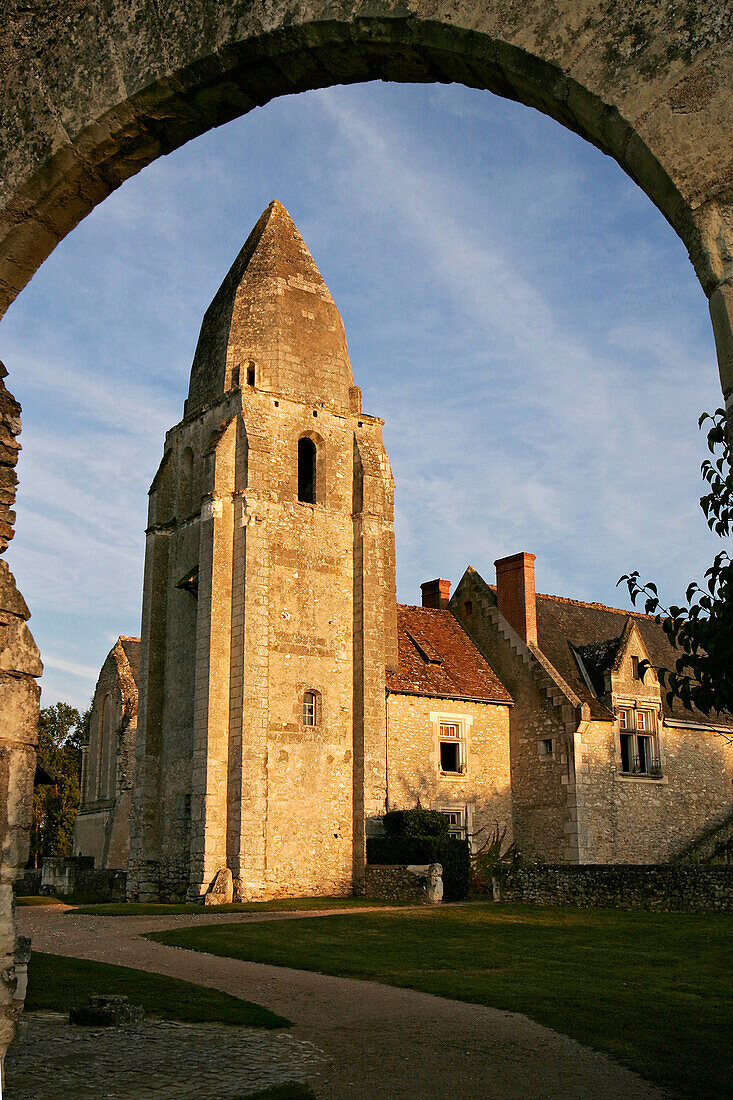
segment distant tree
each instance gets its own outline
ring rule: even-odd
[[[656,670],[670,702],[677,697],[688,710],[694,705],[705,714],[733,712],[733,563],[728,553],[722,549],[705,574],[705,588],[693,582],[687,587],[684,605],[663,607],[654,582],[641,583],[638,570],[622,577],[618,583],[626,583],[633,603],[643,597],[646,614],[654,614],[680,655],[671,670],[663,667]],[[712,458],[702,462],[701,473],[710,490],[699,499],[710,530],[724,539],[733,533],[733,471],[731,463],[731,438],[733,431],[722,408],[713,414],[703,414],[699,421],[700,428],[709,421],[707,441]]]
[[[81,742],[83,731],[88,728],[89,709],[81,716],[77,709],[65,703],[60,702],[41,709],[39,725],[38,761],[55,781],[51,784],[45,784],[35,787],[33,801],[33,821],[30,850],[30,865],[37,867],[44,856],[70,856],[73,851],[73,830],[80,800]]]

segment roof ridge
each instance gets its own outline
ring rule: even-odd
[[[645,619],[654,621],[656,616],[635,610],[630,610],[614,607],[595,601],[583,601],[572,598],[543,593],[537,593],[535,598],[550,600],[554,602],[572,604],[576,606],[584,607],[597,610],[601,610],[617,614]]]
[[[403,604],[398,602],[397,604],[397,608],[411,611],[415,611],[433,613],[448,613],[452,618],[456,618],[450,608],[431,608],[418,605]]]

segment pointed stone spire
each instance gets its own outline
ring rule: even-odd
[[[253,369],[256,387],[308,402],[323,402],[332,408],[348,408],[352,374],[342,319],[314,260],[286,209],[276,200],[265,209],[216,294],[203,319],[191,373],[186,414],[214,401],[238,382],[244,388]]]

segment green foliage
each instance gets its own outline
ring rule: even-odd
[[[385,832],[391,836],[431,836],[443,838],[449,836],[449,823],[446,815],[436,811],[426,810],[419,807],[413,809],[392,811],[387,812],[384,816],[383,821]]]
[[[216,990],[165,976],[124,967],[33,951],[29,965],[27,998],[25,1006],[28,1011],[48,1010],[67,1013],[72,1006],[85,1004],[91,994],[119,994],[128,996],[133,1003],[142,1006],[148,1015],[187,1022],[205,1023],[214,1022],[268,1028],[291,1027],[291,1022],[256,1004]]]
[[[443,870],[444,902],[464,900],[468,895],[470,876],[470,856],[468,842],[451,836],[387,835],[387,836],[367,838],[367,862],[373,865],[441,863]]]
[[[43,856],[70,856],[73,851],[73,830],[80,800],[81,739],[89,720],[89,710],[82,717],[73,706],[60,702],[41,710],[39,724],[38,761],[56,782],[35,787],[33,799],[33,822],[30,841],[30,866],[39,866]]]
[[[654,615],[680,654],[673,669],[659,668],[655,670],[667,692],[668,702],[678,698],[688,710],[694,706],[704,713],[733,712],[733,562],[726,551],[720,551],[705,574],[705,588],[693,582],[687,587],[684,604],[663,607],[654,582],[642,582],[638,570],[624,576],[617,583],[625,582],[634,605],[642,597],[646,613]],[[700,426],[709,421],[707,441],[712,460],[706,458],[701,467],[702,475],[710,490],[699,499],[710,530],[723,538],[733,534],[733,470],[731,464],[731,428],[724,409],[718,409],[713,415],[705,414],[699,419]]]

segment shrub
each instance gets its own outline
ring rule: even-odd
[[[446,836],[408,834],[404,835],[396,834],[367,838],[367,862],[373,865],[398,864],[402,865],[440,863],[443,869],[444,901],[462,901],[468,894],[470,875],[470,856],[468,842],[451,836],[447,831],[446,821]]]
[[[414,809],[391,811],[385,814],[383,820],[385,832],[391,836],[411,836],[447,838],[449,834],[449,823],[445,814],[432,810],[426,810],[418,807]]]

